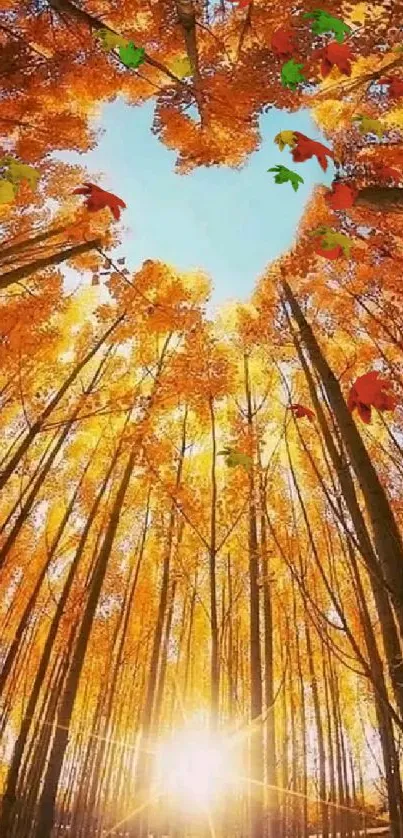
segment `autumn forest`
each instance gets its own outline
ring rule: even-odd
[[[362,835],[403,838],[403,331],[402,308],[403,226],[403,3],[398,0],[372,2],[233,0],[0,0],[0,838],[84,838],[119,835],[129,838],[357,838]],[[252,293],[211,313],[209,302],[214,281],[203,269],[184,271],[149,254],[137,270],[119,250],[128,204],[98,172],[58,157],[59,152],[87,153],[100,142],[94,117],[117,99],[133,109],[152,102],[152,135],[175,155],[178,182],[200,169],[243,171],[262,144],[260,122],[277,109],[292,117],[307,109],[324,142],[295,129],[279,130],[273,142],[277,164],[261,172],[266,189],[295,202],[310,160],[318,171],[291,244],[256,277]],[[335,172],[330,187],[320,182],[328,171]]]

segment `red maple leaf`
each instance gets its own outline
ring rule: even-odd
[[[89,212],[95,212],[108,206],[111,211],[113,216],[116,220],[120,220],[120,208],[126,208],[125,202],[120,198],[112,193],[104,190],[98,186],[90,183],[84,183],[84,185],[74,190],[72,194],[80,194],[86,196],[85,205]]]
[[[283,57],[291,56],[295,50],[294,33],[289,29],[279,27],[273,34],[271,40],[271,46],[276,55]]]
[[[393,411],[397,403],[396,395],[391,391],[393,385],[386,379],[381,378],[378,371],[371,371],[357,378],[351,388],[348,398],[347,405],[351,413],[356,408],[360,417],[364,423],[369,424],[371,420],[371,408],[373,407],[380,411]]]
[[[316,245],[314,252],[318,255],[331,260],[334,260],[344,255],[342,247],[340,245],[336,245],[334,248],[326,249]]]
[[[334,155],[333,151],[322,144],[311,139],[299,132],[294,131],[294,136],[297,141],[291,151],[294,162],[303,162],[316,156],[321,167],[325,172],[327,169],[327,155],[333,159],[334,159]]]
[[[334,210],[341,210],[350,208],[354,203],[357,194],[357,190],[345,183],[336,182],[331,183],[331,188],[325,197],[327,204]]]
[[[341,73],[350,76],[351,74],[351,62],[354,57],[348,44],[344,43],[340,44],[335,41],[313,52],[312,57],[321,58],[321,73],[324,79],[328,76],[334,66],[337,66]]]
[[[286,410],[292,410],[293,414],[297,418],[307,417],[312,422],[315,415],[313,411],[305,406],[298,403],[290,405]]]
[[[395,98],[397,99],[403,97],[403,80],[396,77],[386,77],[379,80],[379,84],[389,86],[388,93],[389,98]]]

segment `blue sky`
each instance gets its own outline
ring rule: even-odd
[[[89,181],[92,174],[104,173],[100,185],[122,197],[128,206],[122,215],[122,225],[125,229],[118,255],[125,255],[130,270],[137,270],[145,259],[160,259],[182,270],[203,269],[211,276],[214,288],[212,302],[214,306],[230,299],[247,299],[257,279],[267,264],[292,244],[298,222],[314,185],[318,183],[330,184],[333,177],[333,164],[324,174],[315,159],[295,165],[288,150],[280,151],[273,141],[279,131],[289,129],[297,130],[317,140],[325,141],[306,111],[292,114],[273,109],[261,117],[262,145],[250,158],[242,170],[235,170],[225,167],[202,167],[186,175],[177,175],[174,170],[176,155],[165,147],[150,131],[153,113],[153,101],[139,107],[127,106],[122,99],[106,105],[97,121],[104,132],[96,149],[84,155],[73,153],[56,154],[63,159],[86,166]],[[288,166],[302,175],[305,181],[296,194],[289,183],[277,185],[267,169],[279,163]]]

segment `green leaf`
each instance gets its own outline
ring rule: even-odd
[[[281,72],[281,80],[284,87],[288,87],[293,90],[295,90],[298,84],[307,80],[301,71],[303,67],[303,64],[296,63],[293,58],[283,65]]]
[[[370,133],[375,134],[378,138],[382,138],[385,129],[383,127],[381,123],[378,119],[370,117],[366,115],[358,115],[353,117],[353,121],[359,123],[359,129],[361,134]]]
[[[8,169],[7,178],[14,184],[18,184],[24,180],[28,182],[33,191],[36,187],[41,175],[33,167],[19,162],[11,158],[8,158],[9,162],[7,164]]]
[[[226,465],[231,468],[233,468],[237,466],[241,466],[249,471],[253,464],[253,461],[251,457],[236,449],[231,447],[227,447],[218,453],[218,455],[223,455],[226,459]]]
[[[121,47],[128,47],[129,41],[125,38],[115,33],[110,31],[109,29],[104,28],[97,31],[94,37],[98,39],[101,43],[102,49],[109,51]]]
[[[266,171],[271,172],[276,172],[275,179],[274,177],[275,182],[279,184],[287,182],[290,182],[294,191],[298,191],[299,185],[300,183],[304,183],[304,179],[300,175],[284,166],[280,165],[276,165],[278,166],[271,168]]]
[[[321,247],[325,250],[329,249],[330,250],[339,245],[342,249],[345,256],[349,257],[353,242],[350,238],[341,232],[332,230],[327,227],[322,227],[313,232],[322,236]]]
[[[333,32],[338,43],[342,43],[344,39],[344,34],[350,34],[352,30],[344,21],[331,15],[327,12],[316,8],[313,12],[302,15],[304,19],[314,19],[312,25],[312,32],[317,35],[324,34],[328,32]]]
[[[136,47],[133,42],[130,42],[127,47],[119,47],[119,56],[121,60],[128,68],[132,68],[134,69],[140,66],[144,62],[145,58],[145,49]]]
[[[4,179],[0,179],[0,205],[4,205],[12,203],[14,200],[16,192],[16,186],[9,181]]]

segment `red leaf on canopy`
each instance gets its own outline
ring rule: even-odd
[[[298,403],[290,405],[286,410],[292,410],[293,414],[297,418],[307,417],[312,422],[315,415],[313,411],[305,406]]]
[[[321,73],[324,78],[328,76],[334,66],[337,66],[341,73],[350,76],[351,74],[351,62],[354,57],[348,44],[344,43],[340,44],[335,41],[313,52],[312,57],[321,59]]]
[[[78,188],[73,191],[73,194],[80,194],[86,196],[85,205],[89,212],[95,212],[108,206],[111,211],[113,216],[116,220],[120,220],[120,208],[126,208],[126,205],[122,199],[112,193],[106,191],[96,185],[89,183],[85,183],[83,186]]]
[[[242,9],[247,7],[248,5],[249,7],[250,0],[231,0],[229,1],[236,4],[238,9]]]
[[[294,33],[289,29],[279,27],[273,34],[271,40],[271,46],[276,55],[281,56],[291,56],[295,50]]]
[[[379,84],[389,86],[388,93],[389,98],[395,98],[397,99],[403,97],[403,80],[396,77],[387,77],[379,80]]]
[[[342,246],[338,245],[333,248],[329,249],[324,249],[319,246],[316,247],[314,251],[317,255],[333,260],[343,256],[343,251]]]
[[[356,408],[362,421],[369,425],[371,418],[371,408],[373,407],[380,411],[392,411],[396,408],[397,401],[396,397],[392,390],[392,384],[386,379],[381,378],[378,371],[372,371],[357,378],[350,391],[347,404],[348,408],[351,412]]]
[[[338,182],[334,182],[331,186],[331,190],[326,194],[325,199],[328,205],[334,210],[341,210],[350,208],[354,203],[357,194],[357,190],[347,184]]]
[[[327,169],[327,155],[333,159],[334,159],[334,155],[333,151],[322,144],[311,139],[300,133],[301,132],[294,131],[294,136],[297,141],[295,145],[292,149],[292,155],[294,162],[303,162],[316,156],[321,167],[325,172]]]

